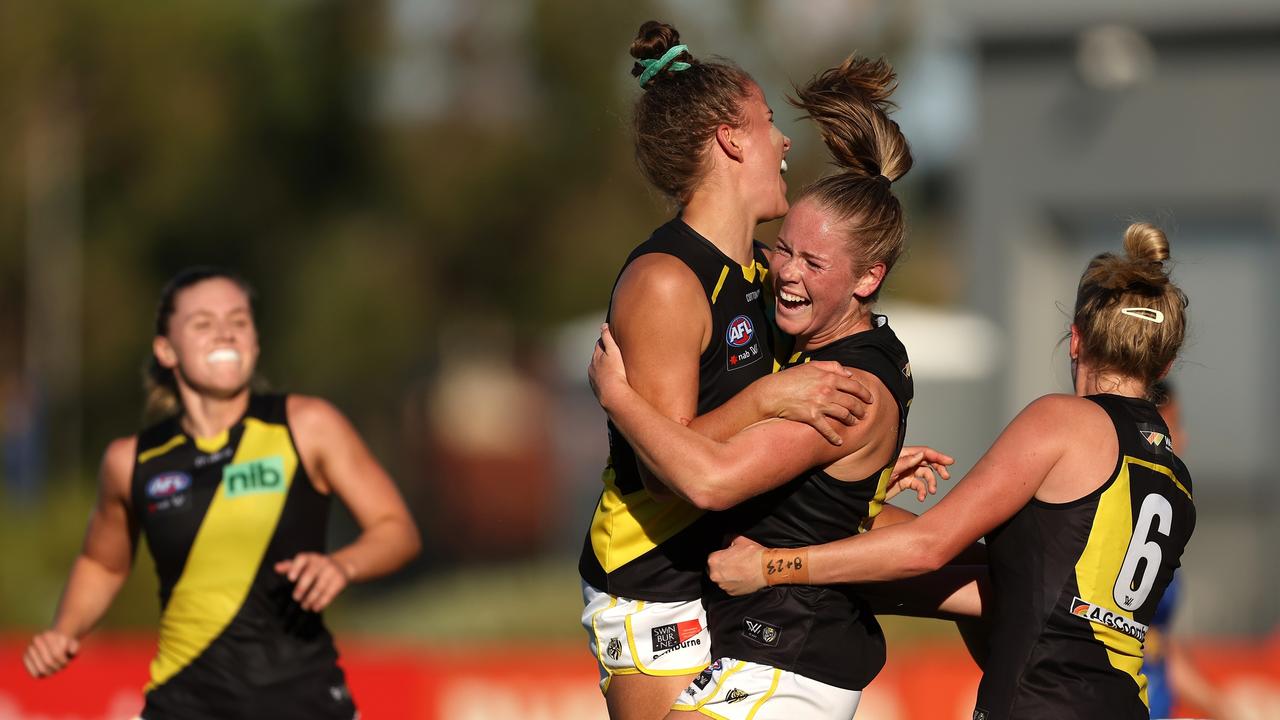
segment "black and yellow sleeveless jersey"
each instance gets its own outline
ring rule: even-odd
[[[273,569],[275,563],[305,551],[324,553],[329,501],[314,488],[301,462],[287,422],[285,395],[253,396],[245,416],[221,436],[209,440],[187,435],[173,418],[140,432],[131,489],[132,507],[155,563],[159,580],[161,612],[157,653],[151,665],[143,717],[147,720],[174,718],[353,718],[354,709],[332,640],[318,613],[304,612],[292,598],[293,584]]]
[[[778,585],[745,596],[730,597],[708,582],[705,601],[715,655],[769,665],[848,690],[861,690],[877,675],[885,661],[885,643],[882,631],[866,602],[851,587]],[[907,412],[914,393],[907,352],[883,316],[875,315],[872,329],[838,340],[819,349],[793,355],[787,366],[818,360],[829,360],[872,373],[883,383],[898,406],[897,445],[887,465],[867,478],[852,482],[840,481],[819,468],[810,469],[782,486],[747,500],[720,516],[729,534],[742,534],[768,547],[800,547],[834,541],[864,531],[882,508],[895,463],[905,436]]]
[[[991,648],[973,717],[985,720],[1148,719],[1145,676],[1141,674],[1145,636],[1160,600],[1173,575],[1196,522],[1191,480],[1185,466],[1174,454],[1167,427],[1151,402],[1113,395],[1088,396],[1109,414],[1118,435],[1119,453],[1113,475],[1097,490],[1071,503],[1051,504],[1033,500],[986,538],[995,601],[987,614],[992,623]]]
[[[582,578],[600,591],[633,599],[670,602],[692,600],[701,597],[701,578],[712,543],[709,523],[701,521],[704,512],[676,498],[656,502],[643,487],[634,450],[610,422],[608,426],[610,455],[602,475],[604,487],[586,537],[579,565]],[[765,283],[767,263],[763,245],[756,244],[752,265],[742,267],[677,217],[659,228],[629,256],[623,268],[642,256],[654,253],[669,254],[686,264],[701,281],[711,312],[713,335],[699,362],[698,415],[709,412],[772,370],[772,301]]]

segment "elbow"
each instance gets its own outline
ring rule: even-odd
[[[694,492],[690,493],[688,498],[689,502],[699,509],[707,511],[720,511],[727,510],[735,504],[723,493],[713,488],[704,488]]]
[[[414,559],[421,553],[422,547],[421,533],[415,523],[411,518],[407,518],[403,534],[404,538],[403,543],[403,559],[402,564],[406,563]]]
[[[414,559],[420,555],[422,548],[422,543],[420,535],[415,527],[411,527],[405,545],[405,553],[404,562],[406,563]]]
[[[939,542],[932,541],[927,538],[921,538],[910,545],[910,551],[904,554],[907,563],[904,568],[906,577],[912,577],[927,574],[941,569],[950,559]]]
[[[687,498],[689,502],[700,509],[708,511],[721,511],[726,510],[736,505],[741,499],[731,490],[732,486],[730,478],[720,473],[704,473],[691,488]]]

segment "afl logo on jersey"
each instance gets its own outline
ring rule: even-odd
[[[170,472],[155,476],[148,483],[146,487],[146,494],[148,498],[154,500],[171,497],[188,489],[192,483],[189,475],[179,472]]]
[[[754,337],[754,328],[750,318],[744,315],[739,315],[731,321],[728,327],[726,335],[726,343],[732,347],[739,348],[744,346],[751,342]]]

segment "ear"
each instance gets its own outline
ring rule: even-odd
[[[860,299],[864,299],[871,296],[879,287],[882,282],[886,272],[886,268],[884,263],[875,263],[865,271],[855,284],[853,294]]]
[[[1081,339],[1078,327],[1073,323],[1070,327],[1070,337],[1069,350],[1070,358],[1077,361],[1079,357]]]
[[[717,127],[715,137],[717,143],[722,152],[728,157],[736,162],[743,162],[743,150],[738,138],[738,130],[727,124],[722,124]]]
[[[176,368],[178,363],[175,350],[171,342],[165,336],[155,336],[153,339],[153,352],[160,366],[167,369],[172,369]]]

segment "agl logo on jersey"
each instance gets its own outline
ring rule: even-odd
[[[225,466],[223,470],[223,483],[227,498],[235,498],[250,494],[271,493],[283,493],[287,488],[283,460],[280,456],[272,456]]]

